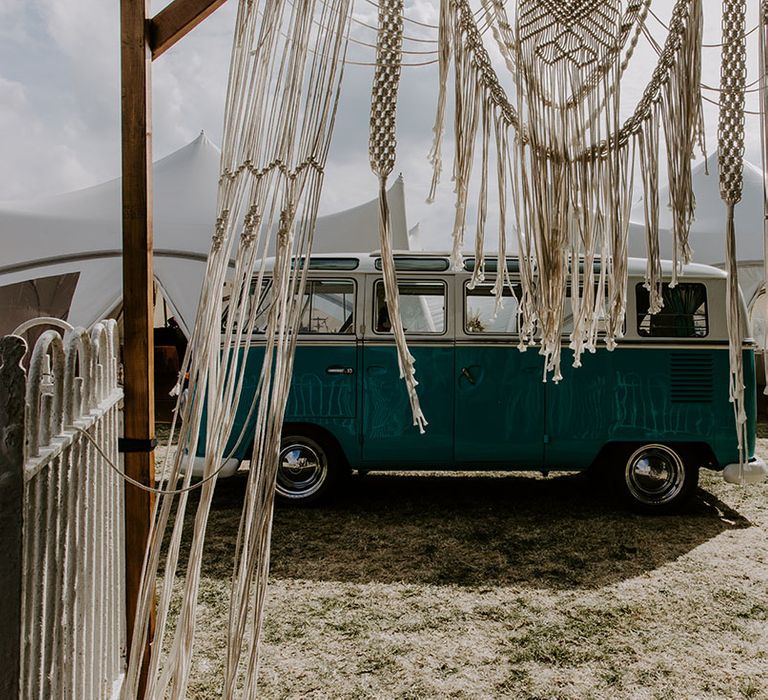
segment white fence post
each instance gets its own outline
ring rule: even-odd
[[[71,698],[97,700],[112,698],[122,679],[125,662],[125,602],[122,594],[124,573],[123,479],[110,468],[118,463],[117,439],[121,390],[117,383],[117,341],[115,321],[98,323],[90,334],[83,329],[69,330],[63,340],[58,331],[45,331],[32,349],[28,379],[19,365],[26,347],[22,339],[11,335],[0,340],[0,556],[4,558],[0,573],[0,660],[0,698]]]
[[[0,567],[0,621],[0,660],[0,698],[15,698],[19,697],[21,652],[22,571],[22,534],[25,392],[25,375],[20,363],[26,351],[26,344],[22,338],[15,336],[0,337],[0,559],[3,563]]]

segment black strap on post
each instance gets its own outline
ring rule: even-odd
[[[125,438],[123,437],[118,439],[118,451],[122,453],[147,453],[151,452],[157,447],[157,438],[147,439]]]

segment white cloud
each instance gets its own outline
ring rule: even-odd
[[[153,123],[156,151],[158,155],[172,151],[188,142],[204,129],[215,142],[220,143],[223,123],[227,81],[236,3],[230,2],[218,10],[182,40],[153,63]]]
[[[17,82],[5,79],[0,76],[0,108],[2,108],[5,115],[10,116],[25,109],[27,105],[24,88],[22,84]]]
[[[85,186],[118,175],[120,162],[119,3],[96,0],[0,0],[0,199],[31,196]],[[231,0],[153,64],[154,149],[157,158],[185,144],[204,129],[214,141],[220,142],[232,30],[237,2]],[[421,220],[423,237],[446,242],[453,215],[450,175],[451,142],[449,114],[443,181],[437,203],[429,207],[423,203],[432,173],[426,159],[431,142],[436,92],[436,70],[433,66],[404,68],[398,111],[398,159],[395,171],[405,173],[410,225]],[[348,66],[321,206],[325,212],[358,204],[375,196],[375,181],[369,171],[367,148],[372,67]],[[642,40],[622,95],[629,106],[635,103],[656,59]],[[405,41],[406,51],[435,51],[436,29],[406,21],[406,35],[422,41]],[[437,23],[437,0],[412,0],[406,3],[407,17],[430,26]],[[709,83],[719,84],[718,49],[705,49],[705,76]],[[718,43],[719,15],[706,3],[705,42]],[[760,146],[755,117],[748,117],[748,155],[754,159]],[[376,7],[358,1],[355,16],[360,22],[376,25]],[[350,47],[351,60],[373,62],[373,48],[356,44]],[[375,43],[375,31],[354,22],[354,38],[365,43]],[[710,150],[715,145],[716,109],[707,106],[707,129]],[[406,62],[430,61],[435,54],[406,54]],[[756,0],[750,0],[748,25],[756,22]],[[651,18],[648,27],[659,38],[664,30]],[[669,14],[671,3],[656,8],[663,18]],[[152,11],[158,11],[167,1],[155,0]],[[485,35],[493,56],[495,51],[489,34]],[[755,95],[750,95],[748,106],[755,108]]]
[[[3,199],[24,198],[31,192],[57,190],[63,182],[85,182],[88,177],[81,164],[77,153],[65,143],[61,142],[58,136],[33,110],[29,102],[23,84],[0,77],[0,151],[3,155],[1,160],[4,178]]]
[[[0,0],[0,40],[4,41],[11,37],[18,37],[26,34],[25,29],[24,13],[25,9],[25,0]]]

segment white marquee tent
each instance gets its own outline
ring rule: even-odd
[[[121,299],[121,182],[119,178],[89,188],[52,197],[0,203],[0,332],[8,333],[25,318],[25,308],[43,307],[70,306],[67,321],[85,327],[115,310]],[[154,164],[154,263],[156,280],[186,333],[193,321],[215,218],[216,192],[220,151],[203,133],[197,139]],[[748,304],[759,289],[763,279],[763,184],[761,170],[745,162],[743,199],[736,209],[737,250],[741,285]],[[693,169],[697,207],[690,237],[695,261],[723,267],[725,210],[719,196],[716,153]],[[367,252],[378,248],[378,203],[375,199],[357,207],[318,219],[314,247],[315,252]],[[409,236],[406,224],[403,181],[398,178],[389,192],[396,249],[418,248],[418,224]],[[646,254],[642,201],[633,207],[629,255],[642,257]],[[659,194],[663,257],[671,258],[671,213],[665,206],[669,191],[663,187]],[[28,283],[21,293],[19,283]]]
[[[745,160],[744,164],[742,201],[735,207],[735,220],[739,279],[745,301],[749,304],[760,288],[763,282],[764,247],[763,242],[763,175],[760,169]],[[696,202],[695,219],[691,227],[690,240],[695,262],[713,265],[721,268],[725,267],[725,239],[726,209],[720,198],[717,159],[716,152],[694,167],[692,175]],[[644,204],[642,200],[632,208],[631,217],[633,222],[630,227],[629,252],[631,256],[646,257],[645,239]],[[667,186],[659,190],[659,225],[661,232],[661,258],[672,259],[671,210],[666,206],[669,196],[669,190]]]
[[[122,284],[121,257],[121,178],[81,190],[33,200],[0,203],[0,240],[3,246],[0,261],[0,334],[11,332],[15,326],[33,315],[56,315],[56,309],[68,310],[67,320],[74,325],[88,326],[113,311],[120,304]],[[215,220],[220,151],[202,132],[197,139],[154,164],[154,277],[187,335],[194,319]],[[368,252],[378,248],[378,203],[376,199],[359,206],[317,219],[313,250],[317,252]],[[395,249],[408,249],[403,180],[399,177],[389,191]]]

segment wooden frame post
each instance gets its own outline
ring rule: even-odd
[[[154,332],[152,155],[151,120],[151,62],[184,36],[227,0],[174,0],[154,18],[150,19],[150,0],[121,0],[121,79],[122,157],[124,373],[124,469],[128,476],[147,486],[154,486]],[[127,483],[125,489],[126,549],[126,607],[128,644],[132,636],[138,596],[154,501],[152,494]],[[145,694],[147,668],[154,630],[154,609],[142,662],[139,697]]]
[[[125,401],[124,406],[124,469],[127,476],[143,484],[154,485],[154,423],[153,270],[151,100],[151,56],[147,28],[149,0],[121,0],[121,57],[123,260],[124,380]],[[126,607],[128,644],[132,637],[143,563],[149,532],[153,502],[152,494],[127,483],[125,487]],[[139,697],[144,697],[147,669],[154,628],[154,613],[143,655]]]

